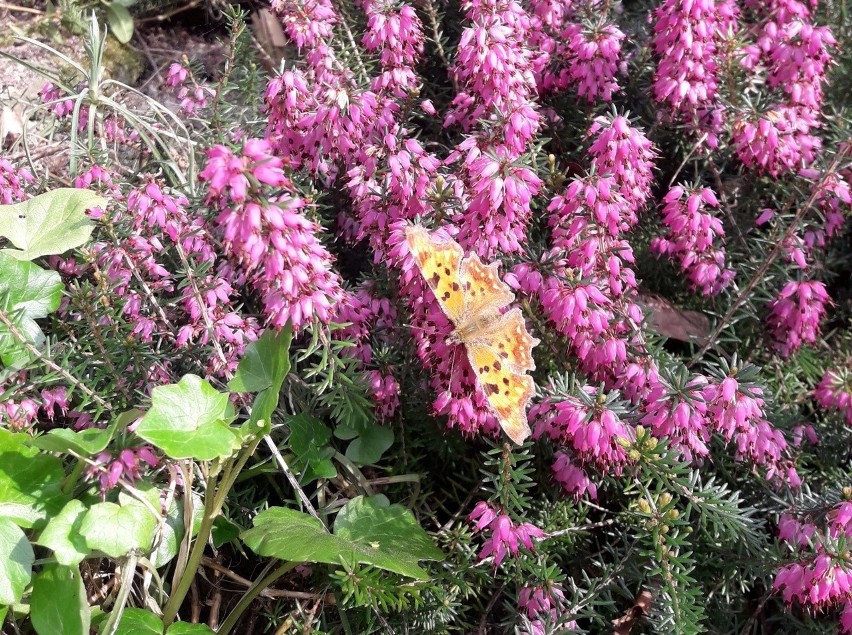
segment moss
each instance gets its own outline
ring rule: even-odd
[[[145,67],[145,63],[141,54],[132,48],[117,41],[113,36],[109,35],[105,44],[103,61],[107,76],[111,78],[129,85],[135,85],[141,77]]]

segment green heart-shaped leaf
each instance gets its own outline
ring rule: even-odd
[[[239,435],[228,424],[233,418],[233,409],[228,402],[228,394],[218,392],[206,381],[195,375],[185,375],[179,383],[155,388],[152,393],[152,405],[135,430],[137,435],[162,450],[171,458],[180,459],[192,458],[206,460],[229,456],[239,445]]]
[[[2,252],[20,260],[30,260],[47,255],[57,255],[82,245],[88,240],[95,225],[85,214],[87,209],[106,206],[107,202],[104,198],[90,191],[72,188],[59,188],[14,205],[0,206],[0,235],[8,239],[18,249],[6,249]]]

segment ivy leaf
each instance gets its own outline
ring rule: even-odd
[[[292,330],[289,326],[277,333],[271,329],[266,329],[259,339],[249,344],[239,364],[235,375],[228,385],[230,390],[236,392],[251,392],[256,393],[276,385],[280,387],[290,368],[289,351],[292,334]]]
[[[45,317],[58,308],[61,300],[63,285],[58,272],[44,270],[30,262],[17,260],[0,251],[0,309],[26,340],[37,347],[42,346],[45,337],[35,320]],[[4,324],[0,323],[0,358],[5,366],[16,366],[29,360],[30,354]]]
[[[70,500],[56,516],[52,517],[38,539],[37,544],[47,547],[53,550],[56,559],[60,564],[69,566],[79,564],[89,553],[85,538],[80,532],[82,522],[87,510],[85,505],[80,500]]]
[[[94,505],[86,513],[81,523],[80,532],[85,538],[87,547],[91,550],[97,550],[113,558],[119,558],[133,550],[150,551],[157,520],[150,511],[140,503],[133,501],[120,506],[114,503],[107,502]]]
[[[349,502],[348,507],[358,501],[341,525],[340,534],[330,535],[320,522],[311,516],[291,509],[273,507],[261,513],[254,519],[254,527],[241,535],[246,545],[259,555],[291,561],[338,564],[342,561],[358,562],[417,579],[427,579],[428,573],[418,565],[418,560],[425,559],[435,560],[444,558],[442,554],[432,543],[409,511],[397,505],[383,507],[375,504],[365,505],[359,498]],[[362,525],[367,522],[374,523],[378,531],[370,533]]]
[[[299,471],[304,471],[302,482],[306,484],[318,478],[332,478],[337,475],[336,468],[330,459],[335,450],[328,445],[331,438],[331,432],[329,428],[313,416],[303,413],[290,418],[290,447],[297,458],[294,468]]]
[[[29,439],[28,435],[16,434],[0,429],[0,517],[11,520],[22,527],[28,528],[59,511],[67,499],[61,491],[61,482],[65,475],[60,461],[54,457],[40,453],[34,448],[24,445]]]
[[[106,206],[107,200],[90,191],[73,188],[59,188],[14,205],[0,206],[0,236],[7,238],[18,249],[6,249],[2,252],[20,260],[30,260],[47,255],[58,255],[84,244],[89,238],[95,225],[84,213],[88,209]]]
[[[29,583],[32,575],[32,565],[35,559],[32,548],[23,531],[9,519],[0,518],[0,605],[10,605],[20,602],[25,589]]]
[[[226,517],[219,515],[214,520],[211,535],[214,547],[218,548],[225,544],[233,541],[239,538],[241,527]]]
[[[91,613],[81,575],[77,566],[66,566],[51,563],[45,565],[41,572],[34,577],[30,606],[30,614],[33,627],[39,635],[88,635],[90,631]]]
[[[382,456],[391,446],[394,440],[394,435],[392,429],[370,422],[347,447],[344,455],[356,465],[370,465],[378,462]]]
[[[126,608],[121,616],[121,620],[115,632],[115,635],[162,635],[164,629],[162,622],[157,616],[150,612],[139,608]]]
[[[184,375],[178,384],[155,387],[152,393],[152,405],[135,430],[137,435],[162,450],[171,458],[207,460],[229,456],[239,445],[239,436],[228,424],[233,418],[233,409],[228,402],[228,394],[218,392],[206,381],[195,375]]]

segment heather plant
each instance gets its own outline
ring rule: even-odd
[[[187,59],[175,60],[162,72],[170,106],[108,76],[102,69],[106,34],[91,17],[84,63],[33,39],[27,41],[66,61],[63,73],[48,73],[21,139],[0,161],[0,611],[4,633],[79,634],[502,632],[529,633],[852,633],[852,463],[852,303],[848,216],[852,207],[852,118],[848,106],[850,16],[842,3],[790,0],[666,0],[655,2],[544,0],[389,1],[272,0],[289,51],[269,73],[241,9],[222,6],[226,60],[211,83]],[[535,388],[521,426],[512,427],[495,394],[524,375]],[[512,369],[472,366],[472,347],[499,340],[509,361],[532,351],[532,361]],[[38,130],[67,142],[68,165],[53,173],[34,150]],[[501,339],[470,316],[499,321],[498,305],[521,321]]]

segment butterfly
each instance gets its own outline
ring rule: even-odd
[[[514,293],[498,276],[496,262],[486,266],[475,253],[465,256],[462,247],[452,239],[436,237],[420,225],[409,225],[405,232],[408,246],[423,277],[434,294],[441,309],[453,324],[454,330],[448,341],[457,344],[463,344],[480,388],[501,427],[515,443],[521,444],[530,434],[526,411],[527,405],[534,393],[534,381],[526,372],[536,369],[531,351],[539,341],[528,333],[520,308],[514,308],[504,313],[500,311],[514,301]]]

